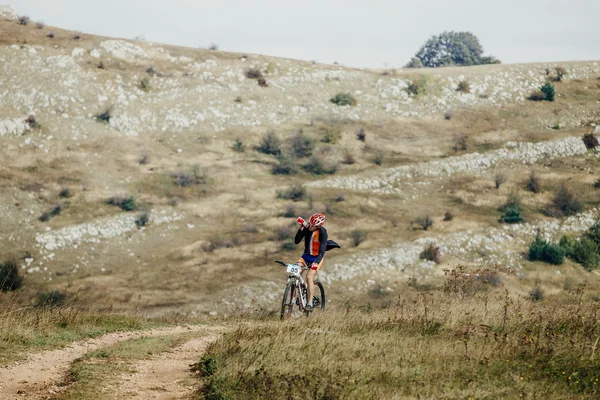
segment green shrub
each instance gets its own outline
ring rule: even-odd
[[[521,213],[520,207],[518,203],[511,203],[506,205],[503,209],[503,213],[500,219],[501,222],[510,223],[508,224],[518,223],[523,220]]]
[[[539,177],[536,172],[533,169],[530,173],[526,186],[527,186],[527,189],[534,193],[539,193],[541,190],[541,185]]]
[[[566,250],[559,245],[550,243],[545,240],[538,234],[533,242],[529,245],[528,258],[531,261],[543,261],[550,264],[559,265],[563,263],[566,255]]]
[[[368,234],[366,231],[360,229],[356,229],[352,231],[350,235],[351,235],[352,243],[354,247],[358,247],[361,243],[367,240]]]
[[[554,101],[556,92],[553,84],[549,82],[546,82],[541,88],[540,90],[545,94],[545,100],[548,101],[552,102]]]
[[[261,139],[261,143],[256,147],[256,150],[262,153],[270,155],[277,155],[281,154],[281,142],[277,135],[274,131],[270,131]]]
[[[423,95],[427,94],[428,90],[429,80],[429,76],[425,75],[422,75],[417,78],[413,78],[406,90],[410,94],[416,96]]]
[[[333,103],[340,106],[354,106],[358,103],[357,102],[356,98],[352,95],[348,93],[339,93],[329,100]]]
[[[63,204],[59,203],[58,203],[50,209],[44,212],[39,218],[40,222],[46,222],[50,220],[53,217],[60,215],[63,209]]]
[[[314,140],[304,135],[302,130],[300,130],[291,138],[290,145],[291,153],[294,157],[299,158],[309,157],[311,156],[315,146]]]
[[[422,227],[422,229],[426,231],[432,226],[434,222],[432,218],[428,215],[420,217],[419,217],[415,219],[414,224],[416,224]]]
[[[0,263],[0,291],[13,291],[18,289],[22,287],[22,283],[23,279],[19,271],[19,265],[15,259],[7,259],[4,263]]]
[[[147,92],[148,92],[151,90],[150,79],[149,77],[144,77],[140,82],[139,88],[144,91]]]
[[[365,142],[366,140],[366,133],[364,128],[358,128],[356,131],[356,136],[358,141]]]
[[[450,211],[446,211],[444,215],[444,221],[449,221],[453,220],[454,216],[454,214]]]
[[[594,184],[594,188],[599,189],[600,187],[600,178],[596,180]]]
[[[232,149],[233,151],[241,153],[245,152],[246,148],[246,146],[240,138],[236,138],[236,139],[232,147]]]
[[[138,216],[135,221],[136,226],[139,227],[143,227],[147,225],[150,221],[150,214],[146,211],[142,211]]]
[[[193,365],[191,369],[193,373],[194,372],[198,372],[202,377],[209,377],[213,375],[218,370],[217,359],[213,356],[205,355],[198,363]]]
[[[589,229],[585,235],[588,239],[592,240],[599,248],[600,246],[600,218],[596,220],[596,221]]]
[[[137,209],[136,198],[132,195],[128,196],[114,196],[108,199],[107,204],[117,206],[125,211],[133,211]]]
[[[321,141],[324,143],[336,144],[341,138],[342,137],[342,133],[340,129],[331,127],[327,127],[322,130],[323,137],[322,137]]]
[[[543,300],[545,296],[544,292],[539,285],[536,285],[529,293],[529,299],[535,302],[538,302]]]
[[[384,153],[382,152],[377,152],[374,157],[373,160],[374,163],[379,166],[383,165],[384,159]]]
[[[587,269],[590,270],[598,268],[600,261],[599,246],[595,242],[590,239],[586,237],[582,237],[579,241],[576,242],[571,254],[570,258],[583,266]]]
[[[277,197],[281,199],[291,200],[295,202],[303,200],[306,196],[307,193],[305,188],[301,185],[294,185],[288,189],[284,191],[278,191]]]
[[[584,135],[582,139],[587,149],[595,149],[599,144],[597,137],[593,133],[584,134]]]
[[[418,51],[406,67],[412,68],[429,67],[441,67],[451,65],[465,66],[498,63],[500,62],[492,56],[483,56],[483,48],[478,39],[472,32],[459,32],[447,31],[437,35],[432,36]]]
[[[574,250],[577,243],[577,241],[574,237],[566,235],[565,235],[560,238],[559,244],[565,251],[565,255],[569,258],[573,258]]]

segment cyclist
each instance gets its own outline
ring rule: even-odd
[[[301,226],[295,236],[295,244],[299,244],[304,238],[304,251],[298,262],[299,265],[310,268],[306,274],[307,292],[307,302],[306,311],[312,311],[313,307],[314,280],[319,270],[322,265],[325,253],[330,248],[340,246],[330,240],[328,245],[328,236],[327,231],[324,227],[325,219],[325,215],[317,213],[310,217],[309,221],[305,221],[301,218],[297,218]]]

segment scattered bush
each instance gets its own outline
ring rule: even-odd
[[[219,50],[219,46],[217,44],[213,43],[208,47],[209,50],[214,51],[215,51]]]
[[[41,126],[37,121],[34,115],[29,115],[27,119],[25,121],[29,126],[32,129],[36,129],[41,127]]]
[[[249,79],[258,79],[263,78],[263,75],[261,71],[257,68],[249,68],[244,71],[244,75]]]
[[[274,131],[268,131],[263,137],[260,144],[256,148],[257,151],[265,154],[278,156],[277,155],[281,154],[281,142],[277,135]]]
[[[555,71],[555,76],[553,80],[559,82],[561,82],[566,74],[567,74],[567,72],[565,68],[561,66],[559,66],[554,69]]]
[[[273,165],[271,172],[276,175],[292,175],[298,173],[298,167],[293,159],[287,155],[282,153],[277,156],[276,164]]]
[[[346,152],[343,159],[342,163],[349,165],[351,165],[355,163],[355,159],[351,152]]]
[[[38,301],[37,306],[40,307],[56,307],[64,305],[66,303],[68,296],[63,292],[56,290],[51,291],[39,293],[37,297]]]
[[[384,159],[384,153],[380,151],[376,153],[374,158],[373,161],[376,165],[380,166],[383,165]]]
[[[600,178],[599,178],[595,181],[594,186],[594,188],[599,189],[600,187]]]
[[[262,78],[259,78],[257,81],[258,85],[261,87],[269,87],[268,83],[267,83],[266,79]]]
[[[521,213],[519,198],[516,194],[511,194],[508,198],[506,204],[500,209],[503,213],[499,221],[511,224],[521,222],[523,219]]]
[[[43,21],[39,21],[37,22],[36,23],[36,27],[41,30],[45,28],[45,23]]]
[[[141,165],[146,165],[149,161],[150,157],[148,152],[147,151],[143,151],[138,160],[138,163]]]
[[[534,193],[539,193],[541,190],[541,185],[539,177],[536,172],[533,169],[530,173],[528,180],[526,185],[527,189]]]
[[[434,222],[432,218],[428,215],[427,216],[419,217],[415,219],[414,224],[421,226],[423,230],[427,231],[433,224]]]
[[[466,66],[498,63],[500,61],[490,56],[483,56],[483,48],[480,43],[478,38],[471,32],[447,32],[432,36],[419,50],[412,59],[406,66],[409,68],[434,67],[440,67],[452,65]]]
[[[539,285],[533,288],[529,293],[529,299],[535,302],[538,302],[543,300],[545,296],[544,292]]]
[[[290,147],[292,155],[297,158],[302,158],[311,156],[315,146],[314,140],[304,135],[302,130],[300,129],[296,134],[292,136],[290,143]]]
[[[505,174],[502,172],[497,172],[494,177],[495,187],[497,189],[499,189],[502,184],[506,182],[507,179]]]
[[[139,88],[144,91],[148,93],[151,89],[150,82],[150,78],[148,77],[144,77],[140,82]]]
[[[366,140],[366,133],[364,129],[365,128],[358,128],[356,131],[356,137],[358,141],[365,142]]]
[[[342,137],[342,133],[340,129],[332,127],[327,127],[322,130],[323,137],[322,137],[321,141],[324,143],[336,144],[341,138]]]
[[[150,214],[146,211],[142,211],[137,217],[135,221],[136,226],[139,227],[143,227],[147,225],[150,221]]]
[[[132,195],[127,196],[114,196],[108,199],[107,203],[110,205],[116,206],[120,208],[125,211],[133,211],[137,209],[136,198]]]
[[[423,95],[427,94],[429,82],[429,77],[426,75],[422,75],[417,78],[413,78],[413,79],[408,86],[406,90],[409,94],[416,96]]]
[[[21,25],[28,25],[28,24],[30,21],[30,17],[26,16],[19,16],[18,19],[18,23]]]
[[[449,221],[453,220],[454,216],[454,214],[450,211],[446,211],[444,215],[444,221]]]
[[[13,291],[18,289],[22,287],[22,283],[23,279],[19,271],[19,265],[15,259],[7,259],[4,263],[0,263],[0,291]]]
[[[281,242],[282,241],[289,240],[294,234],[294,232],[288,227],[280,227],[275,229],[274,234],[275,234],[273,240]]]
[[[102,112],[94,116],[97,122],[98,121],[99,122],[108,124],[109,123],[112,116],[111,113],[112,113],[112,109],[113,108],[109,107]]]
[[[174,184],[180,187],[188,187],[197,185],[206,184],[208,180],[205,174],[200,171],[200,166],[196,165],[191,168],[191,171],[180,171],[172,174],[171,176]]]
[[[217,359],[213,356],[204,355],[198,363],[192,366],[192,372],[198,372],[201,377],[209,377],[213,375],[217,370]]]
[[[290,187],[290,188],[283,192],[279,191],[277,195],[278,198],[294,201],[295,202],[303,200],[306,196],[307,193],[305,188],[301,185],[294,185]]]
[[[55,37],[55,33],[51,32],[47,34],[46,37],[52,39]]]
[[[358,103],[355,97],[348,93],[339,93],[329,100],[333,103],[340,106],[354,106]]]
[[[242,103],[243,101],[242,97],[241,96],[237,96],[234,100],[234,102],[238,103]]]
[[[563,263],[566,255],[566,250],[558,244],[554,244],[542,239],[539,233],[529,247],[528,256],[529,261],[543,261],[555,265],[559,265]]]
[[[470,91],[471,91],[469,82],[466,80],[461,80],[458,84],[456,91],[463,93],[470,93]]]
[[[467,140],[468,140],[468,136],[460,134],[456,135],[455,135],[453,140],[454,142],[452,148],[455,152],[464,151],[466,151],[468,147]]]
[[[340,193],[341,194],[337,194],[334,200],[337,203],[346,201],[346,196],[344,194]]]
[[[595,149],[599,144],[597,137],[592,133],[589,133],[584,135],[582,139],[587,149]]]
[[[294,204],[288,204],[286,207],[286,208],[282,214],[281,215],[286,218],[290,218],[295,217],[297,213]]]
[[[44,212],[39,218],[40,222],[45,222],[49,221],[52,217],[59,216],[62,211],[63,207],[64,206],[60,203],[54,206],[50,209]]]
[[[581,212],[583,209],[583,205],[577,196],[563,183],[556,192],[553,201],[553,209],[551,209],[551,215],[560,215],[569,216]]]
[[[441,262],[441,254],[439,246],[438,246],[434,243],[429,243],[420,254],[420,259],[436,262],[434,263],[438,264]]]
[[[317,175],[335,174],[337,170],[337,166],[334,164],[328,164],[319,156],[312,156],[309,160],[303,167],[305,171],[312,174]]]
[[[236,139],[232,147],[232,150],[236,152],[241,153],[245,152],[246,148],[246,146],[240,138],[236,138]]]
[[[445,121],[446,120],[451,120],[453,118],[454,114],[455,113],[451,110],[450,110],[448,111],[444,114]]]
[[[73,197],[73,193],[70,188],[66,187],[63,187],[60,191],[59,193],[59,197],[64,198],[69,198]]]
[[[542,101],[546,100],[546,94],[539,89],[537,89],[533,91],[528,98],[529,100],[534,101]]]
[[[366,240],[367,240],[368,234],[365,230],[357,229],[355,229],[350,233],[352,241],[353,247],[357,247]]]
[[[77,34],[73,36],[73,40],[80,40],[81,38],[82,37],[78,34]]]

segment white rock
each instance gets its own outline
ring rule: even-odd
[[[140,47],[130,42],[121,40],[109,40],[100,43],[100,46],[110,53],[119,58],[124,59],[133,59],[142,58],[146,59],[149,58],[148,54]]]
[[[76,47],[78,48],[73,49],[72,53],[72,57],[76,57],[83,56],[85,54],[86,50],[82,48]]]
[[[90,51],[90,56],[94,58],[100,58],[101,56],[101,54],[99,50],[98,49],[94,49]]]
[[[5,5],[0,5],[0,18],[3,19],[14,20],[18,19],[18,16],[11,6]]]

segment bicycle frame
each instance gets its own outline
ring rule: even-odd
[[[296,292],[295,297],[300,299],[301,307],[302,311],[306,308],[307,302],[303,295],[302,289],[306,289],[306,285],[304,280],[301,274],[309,268],[300,265],[300,270],[298,273],[289,273],[288,278],[288,283],[291,281],[295,281],[295,285],[299,290]],[[278,263],[286,267],[291,266],[299,266],[298,264],[290,264],[279,261],[275,261]]]

